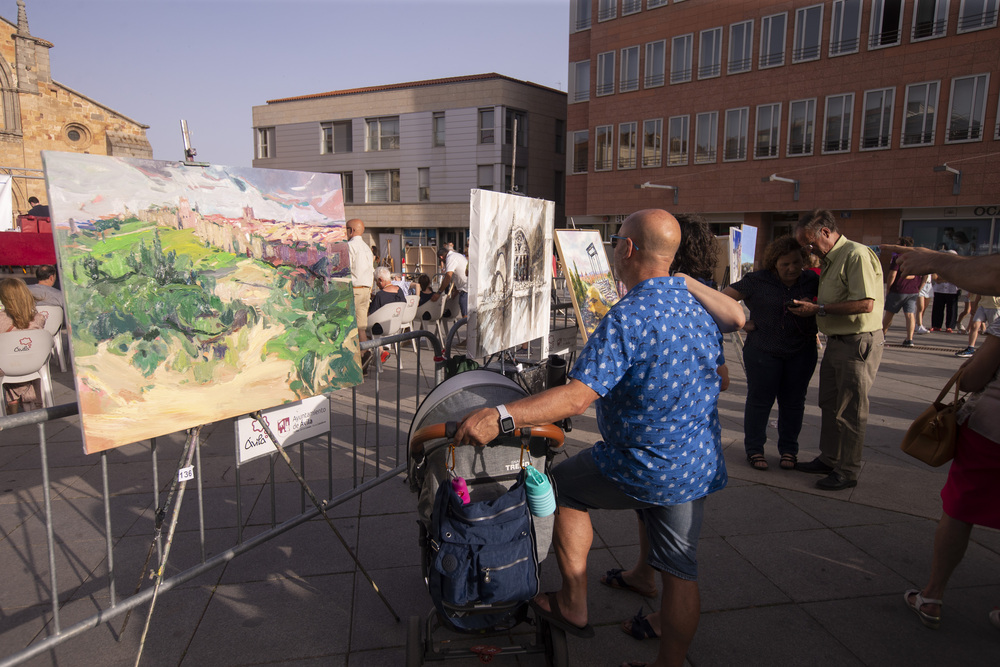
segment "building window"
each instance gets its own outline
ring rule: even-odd
[[[387,203],[400,201],[399,170],[376,170],[366,172],[367,179],[366,198],[367,203]]]
[[[354,204],[354,185],[353,172],[341,172],[339,174],[341,181],[341,186],[343,197],[344,204]]]
[[[637,122],[629,122],[619,124],[618,155],[618,169],[634,169],[636,165]]]
[[[527,147],[527,114],[523,111],[509,108],[505,108],[505,144],[510,145],[515,143],[515,124],[516,126],[516,145],[520,147]]]
[[[622,16],[638,13],[641,10],[642,0],[622,0]]]
[[[662,119],[644,120],[643,148],[642,149],[642,167],[657,167],[661,166],[662,136]]]
[[[445,146],[445,112],[433,112],[432,119],[432,132],[433,136],[432,143],[433,147],[440,147]]]
[[[481,190],[494,190],[494,167],[490,164],[485,165],[477,165],[477,188]]]
[[[599,0],[598,5],[598,22],[614,19],[617,13],[617,6],[618,0]]]
[[[777,157],[779,153],[779,134],[781,106],[780,102],[772,104],[762,105],[757,106],[757,112],[755,128],[756,135],[755,142],[755,158],[768,158]]]
[[[849,151],[852,125],[852,117],[854,93],[839,95],[834,95],[826,97],[826,108],[825,112],[823,153],[836,153]]]
[[[873,90],[865,92],[862,136],[860,148],[864,150],[889,148],[891,141],[891,130],[894,100],[894,87],[885,89]]]
[[[945,36],[947,29],[947,24],[949,0],[915,0],[911,41],[915,41]]]
[[[751,71],[752,63],[753,21],[748,20],[730,25],[730,35],[727,74],[733,74]]]
[[[665,40],[654,41],[646,44],[644,87],[649,88],[661,86],[664,84],[665,76]]]
[[[696,120],[694,164],[716,163],[717,156],[718,112],[714,111],[697,114]]]
[[[565,154],[566,147],[565,142],[565,131],[566,133],[565,121],[557,118],[555,121],[555,140],[554,151],[558,154]]]
[[[575,27],[576,31],[581,31],[591,28],[592,19],[591,0],[574,0],[571,6],[573,14],[572,23]]]
[[[589,140],[589,130],[573,131],[573,161],[571,167],[571,173],[586,173],[588,164]]]
[[[581,102],[588,101],[590,96],[590,60],[571,63],[571,77],[570,79],[572,88],[569,92],[569,98],[571,102]]]
[[[527,172],[526,167],[518,166],[515,170],[515,180],[513,184],[511,182],[511,165],[505,165],[505,172],[504,191],[511,193],[527,194]]]
[[[668,165],[673,166],[688,164],[688,156],[689,115],[671,117],[668,122]]]
[[[748,127],[749,107],[730,109],[726,111],[725,138],[723,161],[739,161],[747,159],[748,147]]]
[[[261,159],[274,157],[274,141],[275,127],[267,127],[265,128],[257,128],[256,133],[257,147],[257,158]]]
[[[594,167],[595,171],[607,171],[612,169],[613,133],[613,125],[596,126],[595,141],[595,163]]]
[[[903,0],[873,0],[872,6],[869,48],[873,49],[896,45],[900,44],[900,37],[902,21]]]
[[[673,38],[672,43],[671,71],[670,80],[671,84],[691,81],[692,75],[693,43],[693,33],[679,36]]]
[[[367,151],[399,150],[399,116],[366,119],[368,136]]]
[[[430,201],[430,169],[426,167],[417,169],[418,181],[418,201]]]
[[[950,100],[948,123],[948,133],[945,143],[951,143],[981,140],[985,113],[986,94],[989,88],[989,74],[978,75],[953,79]]]
[[[860,39],[860,25],[862,0],[834,0],[832,11],[831,29],[829,55],[832,57],[854,53],[858,52]]]
[[[789,118],[787,156],[796,156],[811,155],[813,151],[815,128],[814,130],[816,99],[792,101],[789,106]]]
[[[903,133],[901,141],[902,146],[934,145],[934,130],[935,114],[938,98],[938,81],[907,85],[904,107]]]
[[[784,65],[785,36],[787,19],[787,12],[763,17],[760,40],[759,68],[766,68]]]
[[[352,121],[349,120],[345,121],[321,123],[321,154],[328,154],[352,152]]]
[[[494,144],[495,123],[494,119],[495,111],[493,108],[481,108],[479,111],[479,144]]]
[[[601,96],[610,95],[614,93],[615,59],[615,53],[612,51],[598,54],[597,63],[597,72],[596,95]]]
[[[722,27],[705,30],[700,33],[698,79],[715,78],[721,74],[721,53]]]
[[[639,46],[633,46],[621,50],[621,59],[620,86],[619,92],[628,92],[638,90],[639,86]]]
[[[664,6],[668,4],[668,0],[647,0],[647,9],[652,9],[657,7]]]
[[[814,5],[796,10],[792,57],[792,62],[797,63],[818,60],[820,56],[822,22],[823,18],[823,5]]]
[[[959,15],[957,31],[960,33],[997,26],[998,0],[962,0]]]

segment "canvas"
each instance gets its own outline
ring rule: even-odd
[[[741,277],[746,275],[754,270],[755,258],[755,253],[757,242],[757,227],[742,224],[741,253],[740,257],[741,267],[740,273]]]
[[[182,163],[48,152],[42,153],[60,271],[70,325],[75,377],[86,452],[94,452],[287,403],[358,383],[362,380],[339,175],[216,166],[194,167]]]
[[[536,339],[542,339],[542,358],[546,357],[550,324],[552,261],[552,238],[554,223],[554,202],[483,190],[472,190],[470,215],[469,316],[469,356],[478,357],[491,355]]]
[[[619,299],[616,282],[608,261],[604,245],[599,232],[591,230],[556,230],[554,234],[559,256],[584,342],[592,335],[600,320]]]
[[[730,275],[729,285],[738,282],[742,276],[742,230],[738,227],[730,227],[729,263]]]

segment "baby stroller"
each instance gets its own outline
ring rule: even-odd
[[[418,494],[419,536],[423,576],[435,606],[426,617],[412,616],[409,620],[407,639],[407,667],[416,667],[427,662],[478,656],[485,663],[497,655],[519,655],[544,652],[549,665],[568,665],[565,631],[529,614],[529,602],[538,590],[538,563],[546,556],[551,542],[553,516],[531,517],[524,504],[524,467],[530,463],[537,471],[548,472],[554,454],[563,444],[563,430],[551,425],[521,430],[513,436],[501,436],[485,447],[456,447],[451,442],[459,419],[472,410],[511,402],[527,395],[526,391],[507,377],[489,370],[469,370],[448,379],[431,391],[418,408],[409,432],[408,476],[411,490]],[[434,632],[442,629],[489,640],[505,638],[504,646],[454,639],[435,645]],[[460,476],[469,490],[464,503],[450,482]],[[534,634],[511,632],[522,621],[534,625]],[[482,532],[486,523],[502,518],[504,523],[491,532]],[[460,534],[469,544],[454,544],[451,536]]]

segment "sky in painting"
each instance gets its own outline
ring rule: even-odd
[[[53,79],[145,125],[157,160],[183,160],[180,120],[187,119],[198,160],[225,165],[250,166],[253,155],[251,108],[273,99],[337,90],[434,78],[494,72],[566,91],[569,0],[25,0],[31,34],[55,44],[50,53]],[[17,0],[0,0],[0,15],[17,24]]]
[[[68,220],[95,219],[120,213],[125,207],[134,212],[154,206],[176,207],[182,197],[197,205],[202,214],[218,214],[231,218],[242,217],[242,206],[251,206],[257,219],[286,220],[317,225],[343,225],[344,211],[338,176],[325,174],[244,168],[228,166],[191,167],[154,161],[58,152],[44,152],[43,156],[48,177],[55,186],[50,188],[50,202],[58,224]]]

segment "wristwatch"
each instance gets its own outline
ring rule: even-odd
[[[501,433],[505,435],[510,435],[514,433],[515,429],[515,424],[512,417],[504,405],[502,404],[496,407],[499,414],[499,425]]]
[[[817,315],[821,317],[826,316],[827,314],[825,308],[825,304],[819,304],[818,306],[818,310]]]

